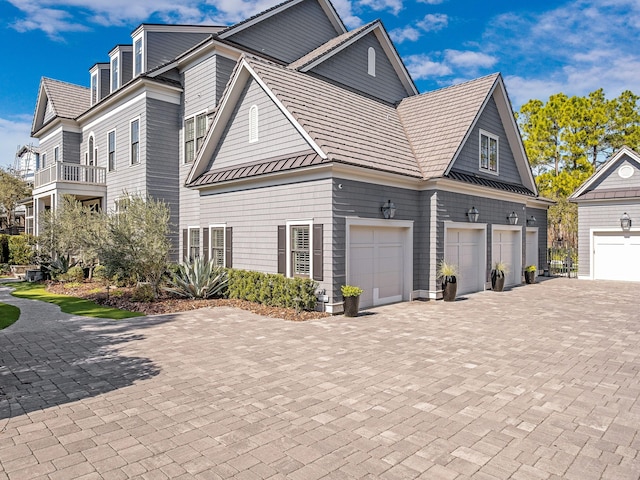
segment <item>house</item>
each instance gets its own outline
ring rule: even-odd
[[[520,285],[524,265],[546,263],[546,221],[549,202],[538,195],[502,78],[496,74],[420,95],[380,20],[348,32],[329,0],[289,0],[231,27],[142,25],[132,33],[132,44],[115,46],[107,61],[90,68],[90,89],[43,78],[34,117],[33,136],[40,139],[41,162],[34,191],[34,214],[57,205],[64,192],[98,208],[116,210],[123,192],[140,192],[166,201],[179,234],[173,238],[176,259],[201,255],[223,266],[314,278],[319,284],[319,297],[329,311],[340,311],[340,286],[349,282],[365,289],[361,302],[363,307],[416,298],[438,298],[442,295],[435,268],[443,258],[460,266],[459,292],[463,294],[487,289],[492,263],[501,260],[511,265],[507,285]]]
[[[570,200],[578,204],[578,278],[589,279],[640,281],[640,154],[627,147],[623,147],[614,154],[578,189],[571,195]]]

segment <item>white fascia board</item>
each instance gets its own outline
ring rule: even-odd
[[[63,126],[57,122],[56,121],[57,126],[58,127],[51,131],[46,135],[41,137],[37,137],[40,143],[45,143],[49,141],[52,137],[57,135],[63,132]]]
[[[55,135],[59,129],[66,132],[81,133],[82,130],[77,122],[71,119],[56,118],[48,124],[33,135],[32,138],[36,138],[41,142],[46,142],[50,136]]]
[[[173,62],[173,66],[175,66],[181,71],[187,70],[214,56],[220,56],[231,60],[235,62],[241,57],[244,52],[241,49],[232,47],[223,43],[214,40],[202,45],[189,53]]]
[[[332,170],[333,176],[342,179],[387,186],[412,190],[421,190],[424,184],[424,179],[417,177],[412,177],[395,173],[378,170],[340,163],[332,163]]]
[[[625,154],[640,164],[640,156],[634,151],[628,147],[624,146],[619,150],[598,170],[577,189],[569,198],[571,201],[578,201],[580,196],[598,179],[605,175],[605,173],[612,169],[619,159]]]
[[[293,0],[293,1],[284,3],[279,7],[272,10],[264,13],[255,17],[255,18],[235,27],[232,26],[228,31],[223,33],[219,35],[220,38],[225,39],[248,28],[285,10],[294,5],[301,3],[304,0]]]
[[[454,193],[458,193],[462,194],[502,200],[520,203],[524,203],[535,200],[529,196],[517,193],[504,191],[485,186],[470,184],[446,178],[440,178],[432,181],[426,190],[435,189]]]

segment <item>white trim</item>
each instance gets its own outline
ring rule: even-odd
[[[208,250],[207,254],[210,261],[213,261],[213,257],[212,252],[213,252],[212,245],[212,229],[223,229],[223,262],[222,266],[226,268],[226,252],[227,248],[226,241],[226,231],[227,227],[226,223],[219,223],[217,224],[210,224],[208,228],[209,228],[209,233]]]
[[[534,232],[536,240],[536,258],[535,265],[538,271],[540,270],[538,250],[539,248],[539,227],[535,226],[536,227],[526,227],[525,232],[525,263],[523,266],[525,268],[530,265],[527,259],[527,254],[529,253],[527,248],[527,235]]]
[[[499,177],[500,161],[499,147],[500,148],[499,136],[482,129],[479,129],[479,135],[478,139],[479,151],[478,164],[479,172],[488,173]],[[491,140],[496,140],[496,171],[490,169],[490,158],[487,158],[488,165],[486,169],[482,165],[482,137],[484,136]],[[489,147],[489,154],[491,150],[489,142],[488,149]]]
[[[129,122],[128,145],[128,150],[129,166],[141,165],[141,127],[140,116],[132,118]],[[133,139],[132,138],[132,124],[137,121],[138,123],[138,162],[133,163],[132,152]]]
[[[197,230],[199,235],[198,250],[198,256],[201,257],[202,255],[202,237],[200,233],[200,226],[187,226],[187,244],[186,248],[187,252],[187,261],[192,257],[190,256],[191,250],[191,230]],[[183,261],[186,259],[182,259]]]
[[[624,155],[626,155],[640,164],[640,156],[633,150],[626,146],[624,146],[619,150],[598,170],[577,189],[569,198],[571,200],[576,199],[586,191],[593,183],[607,172],[612,169],[614,164]]]
[[[99,68],[90,73],[90,105],[92,106],[100,101],[99,88],[99,74],[100,70]],[[94,92],[95,87],[95,99],[93,98]]]
[[[254,104],[249,108],[249,116],[248,120],[249,128],[248,143],[254,143],[259,141],[259,110],[258,105]]]
[[[39,138],[39,142],[40,144],[44,144],[51,140],[52,137],[60,134],[63,133],[63,126],[61,126],[56,129],[52,131],[52,132],[41,138]]]
[[[146,71],[146,53],[145,48],[146,32],[142,31],[137,35],[132,37],[132,75],[134,78],[140,75]],[[139,40],[141,43],[141,48],[140,71],[136,73],[136,44]]]
[[[375,77],[376,75],[376,51],[374,47],[369,47],[367,53],[367,71],[368,75]]]
[[[118,150],[117,145],[117,141],[118,137],[117,132],[117,127],[107,131],[107,160],[106,162],[107,172],[113,172],[117,171],[117,154]],[[109,157],[110,153],[109,144],[109,137],[111,133],[114,133],[114,168],[110,170]]]
[[[191,165],[195,162],[197,155],[198,151],[197,146],[197,117],[204,115],[206,123],[205,128],[205,133],[202,140],[203,144],[206,140],[209,121],[208,115],[208,108],[187,116],[185,116],[183,120],[182,131],[182,165]],[[191,162],[187,162],[186,155],[186,122],[192,118],[194,123],[193,130],[193,135],[194,133],[193,142],[194,150],[193,155],[193,159]]]
[[[313,227],[314,223],[313,219],[305,219],[301,220],[294,220],[286,221],[286,273],[285,277],[293,278],[291,260],[291,237],[290,232],[292,226],[309,226],[309,279],[313,279]]]
[[[119,89],[121,85],[121,66],[120,55],[118,51],[112,56],[110,58],[109,66],[110,74],[110,93],[112,93]],[[114,76],[114,60],[116,62],[115,79]]]
[[[403,235],[403,261],[404,265],[403,292],[401,298],[380,302],[376,291],[372,292],[374,306],[388,303],[392,301],[410,301],[412,297],[413,287],[413,236],[414,220],[379,219],[375,218],[351,217],[347,216],[345,219],[345,281],[347,285],[351,282],[350,275],[350,247],[351,227],[356,226],[376,228],[393,228],[406,230]]]

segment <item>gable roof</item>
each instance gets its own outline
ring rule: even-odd
[[[226,28],[217,33],[220,39],[224,39],[264,20],[306,0],[287,0]],[[338,33],[346,32],[346,28],[330,1],[326,0],[317,0]]]
[[[37,124],[43,120],[48,101],[54,113],[54,118],[74,119],[87,110],[90,106],[90,89],[85,87],[44,77],[41,81],[32,128],[32,134],[44,126],[44,123],[39,125]]]
[[[380,20],[376,20],[354,30],[333,38],[324,44],[291,63],[289,67],[303,72],[307,72],[315,67],[356,42],[371,32],[375,35],[387,57],[403,85],[409,95],[417,95],[418,91],[410,75],[388,35],[383,25]]]
[[[422,174],[416,163],[398,114],[393,106],[358,94],[303,73],[256,58],[244,57],[239,63],[216,112],[214,120],[205,140],[205,146],[199,151],[188,179],[189,184],[208,170],[211,158],[240,92],[250,77],[254,78],[316,152],[327,162],[336,162],[421,178]]]
[[[623,157],[627,156],[636,162],[640,164],[640,154],[627,146],[624,146],[611,157],[590,177],[569,197],[569,200],[615,199],[616,198],[634,198],[640,196],[640,189],[634,187],[628,188],[607,189],[597,193],[589,190],[600,180],[608,176]]]

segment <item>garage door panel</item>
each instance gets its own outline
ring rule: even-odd
[[[505,280],[505,285],[512,285],[520,283],[520,276],[521,260],[518,258],[520,253],[520,248],[518,248],[519,237],[517,231],[505,230],[495,230],[493,234],[493,250],[492,254],[494,263],[500,261],[507,264],[508,270]]]
[[[621,234],[594,234],[594,255],[593,257],[594,279],[611,280],[640,281],[640,233],[633,232],[625,235]]]
[[[484,257],[482,237],[485,231],[477,229],[447,229],[447,239],[445,247],[445,260],[458,266],[459,275],[457,279],[458,283],[458,293],[462,294],[475,292],[483,289],[483,276],[481,271],[482,267],[481,262]]]

